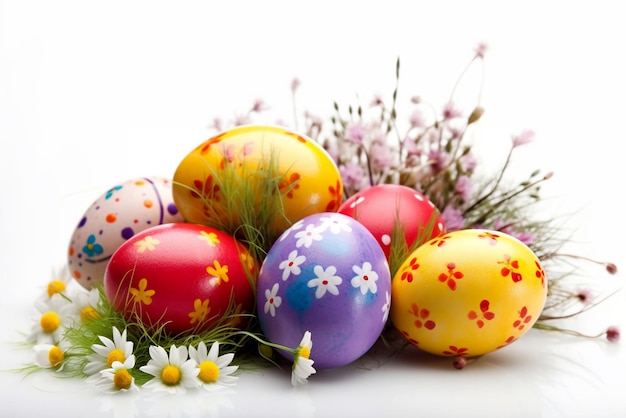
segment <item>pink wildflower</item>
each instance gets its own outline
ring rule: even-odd
[[[252,109],[251,107],[251,112],[255,112],[258,113],[269,109],[269,106],[265,103],[263,99],[257,99],[253,104]]]
[[[428,156],[430,168],[432,173],[436,174],[440,172],[445,168],[446,164],[446,153],[436,150],[431,150]]]
[[[343,180],[344,186],[349,189],[360,190],[364,185],[364,181],[365,177],[364,174],[363,169],[360,165],[353,163],[349,163],[339,167],[341,176]]]
[[[425,127],[426,123],[422,112],[418,109],[415,109],[410,116],[409,120],[411,128],[421,128]]]
[[[441,216],[446,226],[446,230],[450,232],[457,230],[463,229],[465,226],[465,220],[463,216],[461,211],[451,206],[446,206],[442,212],[441,211]]]
[[[412,138],[407,136],[404,140],[402,145],[404,150],[407,152],[407,156],[409,157],[414,156],[419,156],[423,153],[421,148],[417,146],[416,141]]]
[[[370,103],[370,107],[375,107],[383,105],[384,102],[383,101],[380,95],[375,95],[371,102]]]
[[[454,190],[458,195],[460,195],[463,200],[466,201],[471,197],[472,189],[472,183],[470,177],[463,175],[457,179]]]
[[[477,165],[477,161],[474,155],[470,152],[468,152],[468,153],[464,155],[459,159],[463,170],[470,173],[474,171]]]
[[[620,332],[618,328],[613,326],[608,328],[606,332],[606,336],[607,340],[611,342],[615,342],[619,341],[620,337]]]
[[[291,83],[291,91],[295,93],[295,92],[299,87],[301,83],[299,79],[298,78],[294,78]]]
[[[534,139],[535,135],[534,131],[530,130],[524,130],[519,134],[513,137],[513,147],[517,147],[532,142]]]
[[[476,46],[475,51],[475,56],[479,58],[484,58],[485,54],[488,49],[488,45],[486,43],[482,42],[481,42]]]
[[[362,144],[365,137],[366,131],[365,127],[360,123],[350,123],[346,129],[345,139],[353,143]]]
[[[392,158],[389,149],[389,147],[384,145],[379,142],[373,142],[370,148],[370,152],[371,162],[374,169],[381,171],[387,170],[391,166]]]
[[[443,112],[443,116],[444,120],[450,120],[461,116],[462,115],[461,111],[454,107],[454,104],[451,102],[447,102],[444,106]]]
[[[590,291],[586,289],[583,289],[578,292],[576,296],[577,298],[582,304],[587,305],[591,305],[591,304],[593,300],[593,295]]]

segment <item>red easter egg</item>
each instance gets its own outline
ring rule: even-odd
[[[212,227],[186,223],[172,223],[149,228],[133,236],[118,248],[112,256],[105,270],[104,287],[106,295],[115,310],[121,313],[127,320],[141,322],[147,327],[163,327],[171,335],[191,332],[198,333],[209,329],[221,321],[228,320],[232,326],[242,325],[241,316],[236,314],[253,313],[255,300],[253,287],[258,269],[257,263],[244,245],[233,237]]]
[[[338,212],[353,217],[366,227],[375,236],[389,260],[392,236],[395,227],[402,228],[408,249],[417,241],[424,242],[445,233],[445,226],[439,211],[429,199],[423,194],[410,187],[396,184],[384,184],[373,186],[358,192],[342,203]]]

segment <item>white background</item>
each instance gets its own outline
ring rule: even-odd
[[[626,55],[624,51],[626,29],[616,1],[541,2],[451,1],[416,2],[266,1],[213,2],[109,1],[0,1],[0,252],[1,370],[14,369],[30,361],[31,352],[16,347],[32,324],[33,302],[55,269],[64,263],[71,230],[89,204],[112,185],[134,177],[157,175],[170,177],[183,156],[210,135],[209,125],[215,117],[231,119],[261,97],[270,107],[266,122],[292,121],[290,81],[297,76],[301,81],[297,108],[326,117],[332,113],[332,102],[367,104],[374,94],[392,94],[395,60],[401,58],[400,102],[416,95],[441,107],[480,41],[488,44],[481,102],[486,112],[473,135],[485,167],[498,167],[513,135],[527,128],[536,131],[536,142],[519,150],[513,169],[524,175],[537,168],[556,173],[544,189],[547,213],[575,214],[565,224],[574,233],[570,248],[579,253],[625,265],[622,209]],[[17,411],[12,416],[89,416],[270,416],[399,416],[401,412],[415,416],[625,416],[624,383],[626,352],[622,345],[533,331],[511,346],[483,358],[461,372],[451,369],[448,361],[410,352],[367,371],[374,360],[369,357],[348,368],[317,373],[306,388],[291,389],[288,374],[272,369],[243,375],[232,393],[159,399],[148,394],[122,398],[101,397],[80,382],[0,372],[0,397],[4,411]],[[571,324],[588,332],[600,332],[609,325],[625,326],[624,293],[620,293]],[[588,268],[591,288],[621,288],[623,274],[608,278],[600,268]],[[473,67],[460,86],[461,101],[476,98],[481,80],[479,67]]]

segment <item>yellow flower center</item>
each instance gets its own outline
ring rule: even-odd
[[[48,358],[49,362],[52,366],[56,366],[61,363],[64,359],[64,354],[62,350],[57,346],[52,346],[49,350],[48,354]]]
[[[211,383],[216,382],[219,376],[220,372],[219,367],[213,361],[207,360],[203,362],[199,365],[200,371],[198,377],[202,382],[207,383]]]
[[[131,386],[133,378],[130,374],[127,369],[120,369],[114,372],[113,380],[114,384],[117,389],[129,389]]]
[[[87,322],[98,319],[100,318],[100,314],[92,307],[88,305],[89,306],[87,306],[81,310],[80,315],[81,319],[83,322]]]
[[[300,347],[299,353],[299,357],[306,358],[304,359],[309,359],[310,355],[310,349],[307,347]]]
[[[50,311],[43,314],[40,319],[40,325],[43,331],[47,333],[51,333],[55,331],[59,327],[61,323],[61,319],[57,313],[53,311]]]
[[[114,361],[118,361],[123,363],[126,359],[124,354],[120,349],[116,348],[112,350],[111,350],[107,356],[107,363],[109,367],[112,367],[112,365]]]
[[[47,291],[49,297],[52,297],[54,294],[63,292],[65,290],[66,286],[64,282],[60,280],[53,280],[48,283]]]
[[[161,374],[161,378],[162,382],[166,385],[173,386],[179,384],[181,377],[180,369],[173,365],[167,365],[163,370]]]

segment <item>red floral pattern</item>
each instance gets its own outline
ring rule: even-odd
[[[479,240],[480,239],[487,240],[488,244],[493,246],[497,244],[497,241],[500,236],[494,233],[489,232],[485,232],[478,235]]]
[[[482,300],[480,303],[480,312],[472,310],[468,313],[468,318],[471,320],[475,320],[478,328],[483,328],[485,324],[484,320],[492,320],[495,316],[494,312],[489,311],[490,303],[488,300]]]
[[[436,328],[436,323],[428,318],[430,314],[429,309],[419,309],[417,305],[413,303],[408,313],[418,318],[414,322],[415,328],[421,328],[423,327],[429,330]]]
[[[468,352],[468,348],[464,347],[459,347],[452,345],[450,345],[448,350],[444,350],[442,353],[445,355],[449,356],[454,355],[466,355]]]
[[[519,319],[518,319],[513,323],[513,327],[516,328],[521,331],[522,330],[532,321],[532,315],[528,315],[528,310],[526,306],[523,306],[519,312]]]
[[[456,290],[457,284],[456,280],[462,279],[465,275],[459,271],[455,271],[456,267],[456,263],[451,262],[446,265],[448,270],[447,273],[441,273],[438,278],[439,281],[446,284],[452,291]]]
[[[510,255],[504,253],[504,261],[499,261],[498,264],[504,264],[504,266],[501,270],[501,274],[503,277],[507,277],[510,275],[512,280],[516,283],[522,280],[522,275],[517,271],[520,267],[518,260],[513,260]]]
[[[208,175],[204,181],[199,179],[194,179],[193,183],[195,190],[190,191],[191,196],[196,199],[204,199],[209,198],[214,200],[219,201],[219,197],[218,193],[220,189],[219,185],[213,181],[213,175]]]
[[[535,273],[535,276],[541,280],[542,287],[544,287],[546,286],[545,279],[545,272],[542,267],[538,261],[535,261],[535,264],[537,269]]]
[[[448,235],[443,235],[443,236],[435,238],[430,241],[429,245],[434,246],[441,247],[445,245],[447,240],[450,238]]]
[[[404,266],[401,271],[401,280],[405,280],[410,283],[413,281],[413,271],[417,270],[420,266],[420,265],[417,261],[417,257],[412,257],[409,263],[409,264]]]

